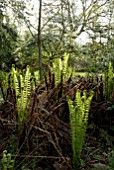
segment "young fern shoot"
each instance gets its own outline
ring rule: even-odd
[[[61,76],[64,83],[70,76],[71,76],[73,71],[72,72],[72,68],[68,66],[69,54],[65,53],[63,57],[63,61],[61,58],[57,58],[53,60],[55,61],[51,64],[53,64],[52,67],[52,72],[54,73],[55,77],[55,83],[58,84],[61,82]]]
[[[6,150],[3,151],[2,165],[2,170],[14,170],[14,165],[15,161],[12,159],[11,158],[11,154],[6,152],[8,151]]]
[[[16,96],[16,105],[18,113],[18,121],[21,122],[25,122],[27,119],[27,109],[29,104],[30,94],[31,89],[31,85],[30,81],[31,75],[30,71],[29,66],[27,66],[25,76],[21,74],[19,76],[19,72],[13,67],[12,68],[11,75],[12,73],[12,86],[15,90]]]
[[[73,160],[74,167],[77,169],[80,167],[81,161],[81,153],[83,145],[83,142],[86,130],[87,129],[88,115],[90,109],[90,105],[92,100],[92,98],[94,94],[92,91],[90,95],[87,99],[87,95],[86,91],[83,91],[83,96],[81,96],[81,94],[79,90],[77,90],[75,97],[75,101],[73,101],[68,97],[67,96],[68,107],[69,105],[70,122],[71,138],[72,142]]]

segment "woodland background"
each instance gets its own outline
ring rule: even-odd
[[[114,1],[103,0],[99,1],[95,0],[81,0],[77,1],[67,0],[59,0],[55,2],[51,0],[47,2],[45,1],[39,1],[35,4],[28,0],[26,1],[13,0],[9,1],[0,1],[0,43],[1,47],[0,54],[0,68],[6,70],[10,70],[12,63],[19,67],[23,68],[27,65],[31,66],[35,69],[46,66],[51,64],[54,58],[58,57],[62,57],[65,52],[70,54],[70,58],[69,63],[76,71],[81,70],[91,72],[100,72],[104,71],[110,60],[114,65],[114,38],[113,40],[114,30],[113,28],[114,24],[114,10],[113,12],[114,5]],[[39,6],[36,8],[36,4]]]

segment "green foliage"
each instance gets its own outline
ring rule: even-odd
[[[112,98],[112,94],[111,96],[113,89],[114,91],[114,78],[113,80],[114,76],[113,73],[114,75],[113,68],[111,62],[109,62],[108,70],[107,71],[106,70],[104,74],[105,88],[105,95],[106,99],[111,100]]]
[[[72,68],[70,67],[68,67],[69,54],[66,54],[65,52],[63,59],[63,61],[61,58],[57,58],[53,60],[55,61],[52,63],[52,72],[53,72],[55,76],[55,80],[56,84],[60,83],[62,78],[63,83],[64,82],[71,76],[72,72]]]
[[[9,88],[8,82],[9,78],[9,74],[4,71],[0,70],[0,87],[1,91],[0,96],[0,102],[4,100],[5,101],[6,100],[7,92],[8,86]]]
[[[62,60],[60,58],[56,58],[52,64],[53,64],[52,69],[53,72],[55,76],[55,79],[56,83],[60,83],[61,79],[62,69]]]
[[[35,88],[38,84],[40,81],[40,77],[39,70],[33,72],[33,76],[31,84],[32,84],[32,88],[35,89]]]
[[[107,170],[114,170],[114,151],[111,151],[108,158],[109,165],[109,169]]]
[[[37,55],[38,52],[36,40],[37,39],[33,38],[29,32],[25,31],[23,35],[24,36],[20,35],[20,37],[18,39],[17,48],[15,52],[16,58],[19,60],[16,63],[17,66],[22,68],[26,66],[26,65],[30,65],[32,67],[36,70],[38,67],[38,56],[37,58],[38,53]]]
[[[26,70],[25,75],[19,74],[18,70],[16,70],[13,66],[11,71],[12,79],[12,86],[15,90],[16,98],[16,103],[18,114],[18,121],[21,122],[26,121],[27,119],[27,110],[29,103],[30,97],[31,85],[30,81],[31,75],[29,66],[27,66]]]
[[[114,110],[114,105],[112,105],[108,107],[107,110],[110,111]]]
[[[2,165],[3,170],[14,170],[14,160],[11,159],[11,155],[9,152],[8,154],[6,150],[3,151]]]
[[[9,18],[8,16],[4,15],[4,14],[1,10],[0,12],[0,46],[1,44],[0,51],[0,69],[9,70],[11,67],[13,65],[11,64],[16,62],[15,60],[15,56],[14,54],[17,43],[18,34],[16,29],[15,25],[10,23]]]
[[[70,122],[71,136],[72,142],[73,158],[73,163],[76,169],[78,169],[80,165],[81,152],[82,150],[83,142],[85,134],[87,127],[88,115],[90,107],[90,104],[93,96],[93,92],[92,91],[90,95],[87,99],[87,95],[86,91],[83,91],[83,95],[81,98],[81,94],[79,90],[77,90],[75,97],[75,104],[68,96],[67,98],[70,114]]]
[[[18,113],[18,118],[19,122],[21,122],[26,121],[27,117],[27,109],[29,104],[30,96],[31,89],[35,89],[39,82],[39,71],[33,71],[28,65],[25,70],[25,71],[22,72],[17,69],[16,70],[13,64],[11,71],[8,73],[4,71],[0,71],[0,100],[3,101],[8,100],[8,89],[10,88],[15,90],[16,104],[17,109]]]

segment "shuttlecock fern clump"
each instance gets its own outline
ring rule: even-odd
[[[58,58],[54,59],[53,63],[52,64],[52,72],[54,73],[55,77],[55,83],[57,84],[61,82],[61,78],[63,81],[64,82],[65,81],[71,76],[72,72],[72,68],[68,66],[69,54],[65,53],[63,57],[63,61],[61,58]]]
[[[114,89],[114,76],[113,67],[111,62],[109,62],[108,70],[106,71],[105,71],[104,75],[105,89],[105,98],[109,100],[113,99],[112,98],[112,96],[111,95]]]
[[[26,71],[24,75],[20,74],[19,74],[18,70],[17,70],[13,67],[12,66],[11,75],[12,75],[11,78],[12,87],[15,89],[16,99],[16,105],[18,113],[18,121],[21,122],[25,122],[27,119],[27,110],[29,103],[30,97],[31,85],[30,81],[31,75],[30,71],[29,66],[27,66]]]
[[[71,138],[72,142],[73,160],[73,163],[75,168],[78,169],[81,163],[81,153],[83,145],[83,142],[85,134],[87,127],[88,120],[88,116],[90,108],[90,105],[94,94],[92,91],[89,97],[87,97],[87,95],[86,91],[83,91],[83,96],[81,96],[81,94],[79,90],[77,90],[75,97],[75,101],[72,101],[68,96],[67,99],[68,104],[69,108],[70,120]]]

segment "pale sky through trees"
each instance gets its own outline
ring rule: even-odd
[[[31,25],[31,29],[32,31],[37,33],[38,20],[39,8],[39,2],[40,0],[31,0],[27,5],[28,11],[30,14],[28,17],[27,15],[28,19],[28,25],[30,20]],[[23,34],[25,30],[29,31],[28,30],[27,26],[24,21],[21,20],[22,22],[16,23],[19,21],[16,21],[14,17],[10,12],[12,11],[9,11],[10,15],[12,19],[12,23],[14,22],[18,25],[18,29],[21,34]],[[76,4],[77,7],[76,10],[74,9],[76,16],[81,15],[79,14],[83,13],[82,6],[82,2],[84,1],[80,0],[68,0],[71,2],[77,3]],[[88,34],[84,32],[82,32],[76,40],[79,42],[83,43],[83,44],[88,41]],[[94,1],[92,0],[88,0],[84,3],[86,3],[86,8],[89,8],[88,12],[87,10],[87,15],[89,15],[89,11],[91,12],[92,10],[92,9],[88,7],[92,5],[90,4]],[[105,15],[105,17],[101,17],[99,16],[100,20],[99,18],[100,24],[104,25],[102,24],[106,25],[107,19],[105,18],[109,15]],[[55,5],[61,2],[60,0],[42,0],[44,2],[53,2]],[[48,19],[44,20],[42,18],[42,24],[43,22],[42,26],[43,25],[45,21],[45,25],[47,20]],[[95,16],[94,15],[94,13],[91,13],[92,14],[91,17]],[[43,17],[44,17],[44,13],[42,12]],[[45,18],[47,14],[48,13],[45,13]],[[81,25],[77,28],[80,29]],[[101,1],[97,1],[100,3],[101,3]],[[102,2],[104,1],[106,0],[102,0]],[[26,14],[25,12],[25,16],[26,18]],[[46,17],[49,17],[49,13],[48,16]],[[103,7],[106,8],[106,7],[107,6]],[[54,11],[53,9],[52,11]],[[51,16],[51,13],[50,14]],[[55,25],[54,26],[55,28]],[[74,33],[75,35],[75,32]],[[92,32],[91,33],[92,35]]]
[[[33,15],[34,16],[30,16],[30,21],[33,26],[37,28],[36,29],[37,31],[38,19],[38,14],[39,4],[39,0],[31,0],[30,10],[33,5],[33,10],[31,10],[31,12]],[[88,41],[88,37],[87,33],[83,32],[82,32],[80,36],[77,38],[77,42],[84,44]],[[77,14],[81,12],[82,8],[82,5],[80,0],[69,0],[75,2],[77,2],[75,3],[79,6],[78,7],[76,10],[76,12]],[[52,0],[48,0],[48,2],[52,2],[57,3],[60,2],[56,0],[55,2]],[[87,6],[89,6],[91,2],[91,0],[90,1],[88,0],[87,2]],[[106,19],[102,18],[103,20],[102,24],[106,22]],[[43,2],[47,2],[47,0],[43,0]]]
[[[34,5],[34,6],[33,10],[34,8],[33,12],[32,10],[33,16],[29,17],[31,18],[30,21],[31,19],[31,24],[34,24],[32,25],[39,23],[37,21],[38,15],[39,1],[40,0],[32,0],[31,2],[31,6]],[[82,33],[77,39],[78,42],[84,44],[87,42],[87,37],[86,33]],[[77,9],[81,10],[80,5],[80,1],[78,0],[77,1],[79,5],[79,8]],[[42,0],[44,1],[46,0]]]

